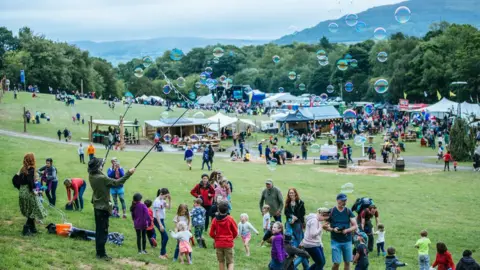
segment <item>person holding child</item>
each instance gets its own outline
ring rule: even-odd
[[[136,230],[137,242],[138,254],[147,254],[146,249],[146,231],[149,226],[151,221],[150,217],[148,213],[148,209],[146,205],[142,203],[142,196],[140,193],[136,193],[133,197],[132,206],[131,204],[130,210],[134,224],[135,232]]]
[[[218,201],[218,214],[212,221],[212,225],[209,234],[212,239],[214,239],[214,246],[216,250],[216,254],[219,265],[219,270],[225,270],[225,263],[228,270],[234,270],[234,240],[238,235],[238,228],[235,221],[228,213],[228,202],[224,201]]]
[[[83,210],[84,206],[83,195],[86,189],[86,182],[84,179],[80,178],[68,178],[64,180],[64,184],[66,188],[67,193],[67,197],[69,201],[68,204],[71,205],[74,203],[77,210]],[[73,191],[73,199],[71,196],[71,191]]]

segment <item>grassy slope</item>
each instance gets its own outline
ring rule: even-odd
[[[258,209],[258,196],[264,185],[264,179],[272,178],[285,195],[287,187],[297,187],[309,213],[326,204],[331,206],[342,184],[349,182],[355,184],[355,192],[350,197],[372,196],[380,209],[382,221],[386,227],[386,246],[395,246],[399,257],[410,264],[413,270],[416,266],[416,251],[413,246],[421,229],[428,229],[432,242],[445,241],[457,262],[464,248],[477,249],[479,240],[477,218],[480,214],[477,206],[480,202],[478,191],[480,184],[471,172],[415,174],[392,178],[329,174],[315,172],[313,166],[290,166],[280,167],[274,172],[270,172],[264,165],[235,163],[217,159],[215,164],[234,184],[232,215],[237,221],[241,212],[249,213],[253,224],[259,229],[261,222],[261,216]],[[131,220],[112,219],[110,231],[123,232],[127,238],[123,247],[107,245],[108,253],[116,258],[112,265],[94,260],[94,243],[76,241],[42,233],[32,238],[24,238],[20,236],[21,227],[25,220],[18,211],[18,193],[12,186],[10,180],[13,174],[18,171],[24,152],[35,152],[39,166],[46,157],[52,157],[59,171],[59,178],[72,177],[87,177],[86,166],[78,163],[75,147],[40,142],[0,136],[0,177],[5,180],[0,182],[0,200],[2,204],[0,211],[0,269],[30,269],[34,267],[56,269],[75,269],[93,267],[101,269],[109,269],[114,267],[133,268],[143,265],[141,261],[150,262],[144,267],[157,267],[161,264],[167,264],[169,269],[183,269],[181,265],[156,259],[159,251],[148,248],[150,255],[136,256],[135,235]],[[192,205],[189,190],[198,182],[200,175],[198,159],[194,161],[195,170],[187,171],[181,156],[152,153],[139,168],[137,172],[126,184],[126,196],[128,205],[135,192],[141,192],[145,198],[153,199],[156,189],[167,186],[172,192],[174,209],[182,202]],[[254,236],[252,242],[252,257],[244,257],[240,239],[236,241],[236,269],[264,269],[269,260],[269,249],[255,247],[261,237]],[[84,212],[68,213],[68,220],[78,228],[94,229],[92,207],[89,201],[91,190],[88,186],[85,194],[86,206]],[[204,250],[194,249],[194,269],[215,269],[215,252],[211,248]],[[117,156],[126,168],[132,167],[143,154],[132,152],[115,152],[110,155]],[[383,260],[372,255],[370,259],[371,269],[383,269]],[[331,267],[329,237],[327,233],[322,239],[326,247],[327,267]],[[64,187],[60,186],[57,191],[58,205],[62,205],[67,201]],[[51,211],[45,223],[60,222],[59,215]],[[173,210],[167,212],[167,227],[172,228]],[[173,255],[174,241],[169,241],[168,254]],[[212,242],[207,238],[210,247]],[[431,257],[435,254],[432,248]]]

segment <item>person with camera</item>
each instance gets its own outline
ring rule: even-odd
[[[344,269],[348,270],[353,259],[352,242],[352,232],[355,232],[357,228],[357,223],[354,214],[350,209],[346,207],[347,199],[347,195],[342,193],[337,195],[337,205],[331,209],[329,220],[330,223],[326,230],[331,232],[331,237],[332,259],[333,263],[332,270],[338,270],[343,256]]]
[[[126,204],[124,198],[124,189],[123,185],[121,185],[114,187],[110,188],[110,193],[113,198],[114,204],[114,211],[113,215],[116,217],[120,217],[119,216],[118,210],[119,212],[118,203],[118,198],[119,198],[122,205],[123,217],[125,219],[127,218],[126,213]],[[111,160],[112,165],[113,166],[108,169],[107,174],[108,178],[119,179],[125,175],[124,170],[121,166],[120,168],[120,163],[117,158],[113,157]]]

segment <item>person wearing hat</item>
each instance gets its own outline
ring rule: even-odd
[[[110,188],[119,186],[124,184],[130,177],[135,172],[135,168],[131,168],[124,176],[118,179],[112,179],[103,174],[102,170],[103,164],[103,159],[94,157],[88,162],[89,182],[93,192],[92,201],[94,207],[94,211],[96,228],[95,243],[96,241],[96,254],[97,258],[109,261],[111,258],[106,253],[105,248],[105,244],[107,240],[109,223],[109,218],[111,214],[112,210],[110,199]]]
[[[79,211],[83,210],[84,206],[83,195],[85,191],[86,187],[86,181],[83,180],[85,179],[79,178],[67,178],[64,180],[64,184],[66,188],[68,200],[69,200],[68,205],[72,205],[74,202],[76,207]],[[71,191],[73,191],[73,199],[71,196]]]
[[[352,232],[356,231],[357,227],[357,223],[354,215],[350,209],[346,207],[347,198],[346,194],[341,193],[337,195],[337,205],[331,209],[330,216],[330,223],[326,230],[331,232],[331,237],[332,259],[333,263],[332,270],[338,270],[343,258],[344,266],[345,269],[349,269],[352,261]]]
[[[194,197],[197,198],[201,198],[203,203],[202,205],[205,209],[207,213],[210,213],[213,202],[215,191],[214,187],[210,185],[209,180],[209,175],[207,174],[202,174],[200,183],[195,185],[195,187],[191,190],[190,194]],[[207,231],[209,224],[209,218],[207,214],[205,221],[205,231]]]
[[[281,215],[284,205],[281,190],[273,186],[273,182],[271,179],[267,179],[265,183],[267,187],[262,191],[261,196],[259,203],[260,210],[262,213],[263,205],[266,204],[270,206],[270,215],[274,217],[275,221],[281,222]]]
[[[113,198],[114,204],[114,206],[116,210],[117,211],[113,213],[115,217],[119,217],[118,211],[118,198],[119,198],[122,206],[123,216],[124,220],[125,219],[127,218],[126,213],[126,204],[124,198],[124,187],[125,186],[121,185],[119,186],[110,188],[110,193]],[[108,178],[119,179],[125,175],[124,170],[121,166],[120,168],[120,163],[116,157],[113,157],[111,160],[112,166],[108,169],[107,174]]]
[[[322,226],[322,221],[326,221],[329,217],[330,209],[326,208],[319,208],[316,213],[312,213],[306,216],[306,223],[305,234],[301,244],[305,249],[308,253],[314,262],[314,264],[310,266],[310,269],[323,269],[326,261],[323,248],[322,237],[324,227],[328,226],[328,224],[323,224]]]

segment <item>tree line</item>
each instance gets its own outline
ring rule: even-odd
[[[332,44],[324,37],[316,44],[295,43],[281,46],[272,43],[263,45],[238,47],[220,44],[190,50],[180,61],[171,60],[169,50],[144,69],[144,75],[140,78],[134,76],[134,68],[142,66],[143,60],[137,58],[114,67],[103,59],[92,57],[88,53],[66,43],[54,42],[34,33],[27,27],[21,28],[17,37],[7,28],[0,28],[0,72],[10,79],[13,85],[19,82],[19,70],[24,69],[27,75],[27,84],[37,84],[43,93],[49,90],[47,86],[78,91],[83,78],[84,92],[95,91],[98,96],[119,96],[128,90],[135,95],[150,95],[165,96],[162,91],[165,82],[164,73],[174,84],[177,78],[182,77],[186,79],[185,87],[177,89],[186,94],[193,89],[199,96],[210,92],[206,87],[196,88],[194,84],[200,80],[199,76],[208,66],[213,68],[212,78],[218,78],[222,75],[232,79],[235,85],[246,85],[265,92],[278,92],[280,87],[296,95],[307,93],[318,95],[325,93],[328,85],[334,85],[335,92],[328,96],[343,96],[345,101],[387,101],[395,103],[406,95],[410,102],[434,103],[438,100],[437,94],[458,101],[476,102],[480,95],[480,31],[473,26],[442,23],[432,24],[430,31],[422,38],[395,33],[386,41],[368,40],[353,44]],[[373,84],[379,79],[387,79],[389,87],[385,94],[377,94]],[[356,67],[350,63],[346,71],[337,69],[337,61],[349,56],[357,61]],[[328,57],[329,65],[321,66],[317,57],[318,50],[324,50]],[[213,51],[214,47],[223,47],[225,54],[214,62]],[[378,52],[386,52],[389,58],[383,63],[377,60]],[[344,85],[348,82],[354,83],[353,91],[345,92]],[[298,75],[294,81],[287,76],[292,70]],[[451,85],[457,81],[466,81],[466,85]],[[277,64],[271,58],[276,55],[281,58]],[[168,98],[177,98],[172,91]],[[306,86],[303,91],[300,83]]]

